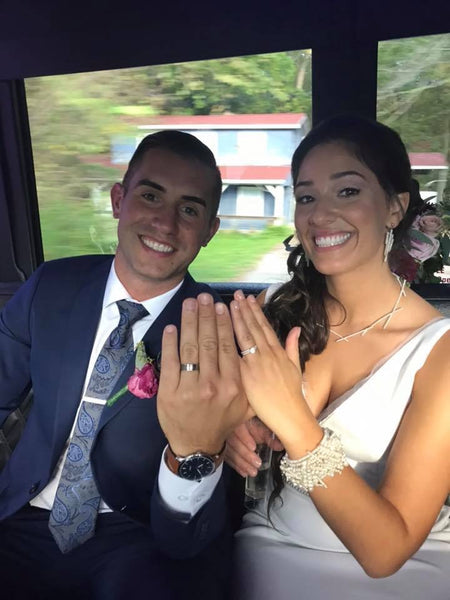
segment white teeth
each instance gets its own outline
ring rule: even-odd
[[[170,246],[155,242],[147,239],[143,237],[141,237],[142,242],[148,247],[154,250],[159,252],[168,253],[173,252],[174,249]]]
[[[329,236],[315,237],[315,244],[322,248],[326,247],[330,247],[342,244],[346,241],[351,237],[350,233],[346,234],[334,235]]]

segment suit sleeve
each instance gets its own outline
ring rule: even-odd
[[[40,279],[41,267],[32,276],[16,293],[0,312],[0,427],[11,412],[19,406],[27,390],[31,384],[30,368],[31,336],[32,302]]]
[[[158,547],[164,554],[177,559],[192,558],[199,554],[209,546],[215,540],[231,534],[231,523],[226,498],[226,488],[223,474],[210,498],[204,505],[193,517],[188,513],[182,513],[171,510],[163,500],[159,492],[157,482],[153,492],[151,504],[151,525],[153,534]]]

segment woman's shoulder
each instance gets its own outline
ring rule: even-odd
[[[444,317],[444,315],[435,307],[415,292],[409,288],[407,291],[407,297],[408,306],[414,315],[414,320],[421,321],[424,325],[428,320],[430,321],[439,317]]]

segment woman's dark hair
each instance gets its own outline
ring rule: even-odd
[[[310,131],[294,152],[291,168],[292,179],[294,186],[303,161],[309,152],[317,146],[332,143],[340,143],[362,163],[374,173],[384,191],[389,202],[395,202],[398,193],[409,192],[410,198],[408,207],[401,221],[394,231],[394,250],[401,244],[406,233],[415,218],[426,206],[420,197],[418,184],[411,176],[411,167],[407,151],[399,135],[388,127],[375,121],[352,115],[341,115],[324,121]],[[312,262],[307,263],[302,246],[298,245],[290,253],[287,264],[291,279],[276,291],[265,306],[265,313],[278,335],[280,341],[284,344],[288,333],[295,326],[301,326],[299,346],[302,371],[311,354],[319,354],[324,350],[329,336],[329,324],[324,302],[331,297],[327,290],[324,276],[316,270]],[[283,487],[278,461],[275,461],[274,475],[275,487],[269,503],[269,508]]]

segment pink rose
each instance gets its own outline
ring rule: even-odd
[[[428,242],[420,241],[411,237],[409,241],[408,253],[414,258],[420,262],[422,262],[430,258],[436,254],[439,249],[439,241],[431,237]]]
[[[429,214],[430,215],[424,214],[426,215],[416,217],[416,218],[412,226],[417,229],[421,231],[425,234],[432,237],[436,237],[443,228],[443,223],[442,219],[438,216]]]
[[[134,374],[128,379],[128,389],[134,396],[141,398],[151,398],[157,393],[158,387],[158,380],[152,364],[146,363],[142,369],[135,369]]]

